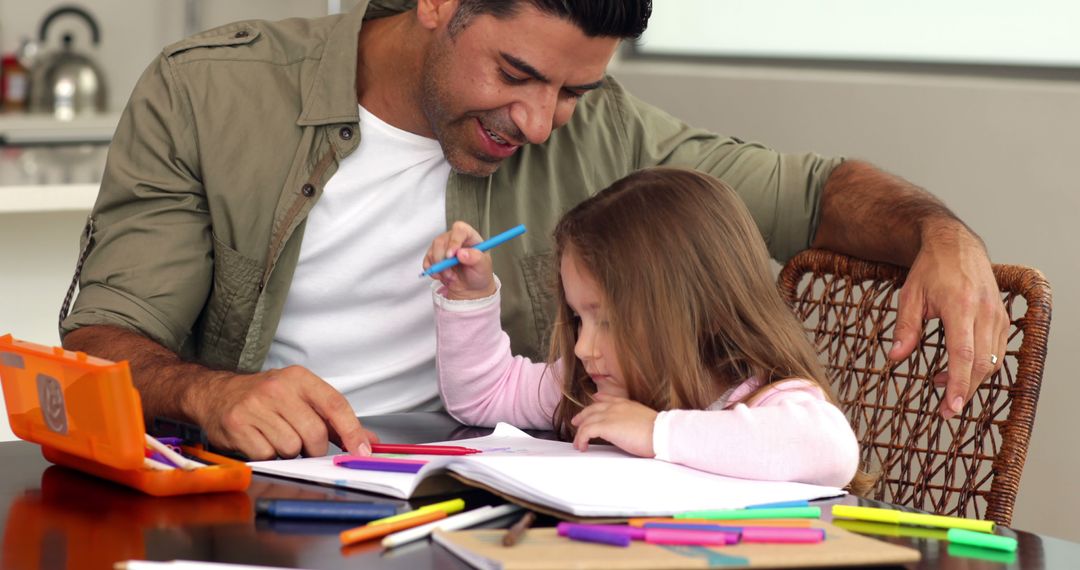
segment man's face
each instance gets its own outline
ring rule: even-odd
[[[491,175],[502,162],[524,144],[545,142],[552,131],[569,121],[579,97],[602,84],[605,69],[619,43],[618,38],[604,37],[589,38],[572,23],[542,13],[523,3],[514,17],[501,20],[486,14],[473,17],[464,28],[451,37],[444,21],[436,31],[422,70],[422,110],[449,163],[457,172],[481,177]]]

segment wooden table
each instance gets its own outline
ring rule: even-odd
[[[0,567],[6,570],[37,569],[110,569],[113,562],[130,559],[166,560],[183,559],[314,569],[352,568],[451,569],[468,567],[444,549],[422,541],[384,552],[377,541],[343,549],[338,542],[337,532],[352,525],[283,522],[253,517],[254,498],[359,498],[403,505],[403,501],[257,475],[247,493],[212,494],[170,498],[155,498],[57,466],[52,466],[41,457],[38,446],[22,442],[0,443],[0,534],[3,538]],[[1016,530],[1020,546],[1013,565],[948,555],[946,543],[926,539],[888,538],[891,542],[913,546],[923,553],[923,562],[911,568],[961,568],[967,570],[1012,567],[1030,569],[1075,567],[1080,557],[1080,544]],[[491,430],[461,426],[442,413],[388,415],[361,419],[365,426],[377,432],[384,441],[414,443],[482,436]],[[468,508],[502,501],[478,489],[464,494]],[[502,519],[484,526],[505,527],[513,520]],[[411,503],[415,506],[443,499],[433,497]],[[850,497],[844,503],[875,504]],[[538,524],[551,525],[555,521],[542,517]]]

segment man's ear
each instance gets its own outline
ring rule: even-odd
[[[417,13],[417,19],[421,26],[430,30],[434,30],[447,25],[458,9],[459,4],[458,0],[418,0],[416,9]]]

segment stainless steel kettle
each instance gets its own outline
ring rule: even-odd
[[[106,111],[106,87],[103,73],[98,65],[89,57],[75,50],[72,45],[74,36],[69,32],[63,35],[63,46],[61,50],[40,55],[31,67],[30,90],[30,112],[50,113],[59,120],[70,120],[79,115],[94,114]],[[59,18],[66,15],[76,16],[84,20],[91,32],[93,44],[100,44],[100,31],[94,18],[85,10],[72,6],[63,6],[49,13],[42,22],[39,35],[39,42],[44,45],[47,39],[50,25]]]

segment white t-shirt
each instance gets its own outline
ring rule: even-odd
[[[297,267],[264,369],[304,365],[343,393],[360,416],[438,407],[438,395],[435,368],[435,330],[428,278],[419,278],[423,258],[434,238],[446,230],[445,193],[450,169],[438,142],[391,126],[361,107],[359,148],[342,161],[307,218]]]

